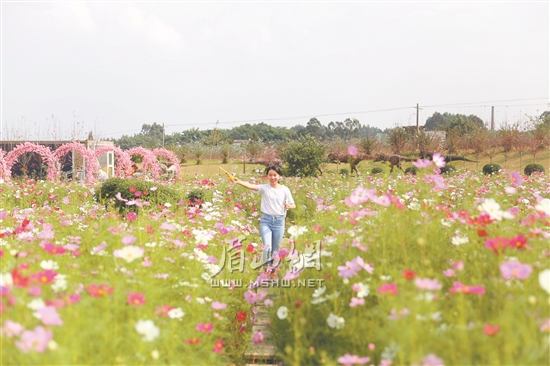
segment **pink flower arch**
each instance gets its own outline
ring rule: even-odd
[[[169,160],[173,164],[175,168],[174,175],[174,180],[175,178],[176,180],[180,173],[180,164],[179,160],[175,154],[171,151],[164,148],[159,148],[152,150],[156,157],[160,156],[164,157]]]
[[[20,155],[24,153],[36,153],[40,155],[43,161],[47,162],[47,177],[49,181],[53,181],[60,176],[60,171],[59,162],[52,152],[50,148],[43,145],[35,144],[30,142],[26,142],[18,145],[6,155],[4,166],[4,176],[7,181],[11,176],[11,170]]]
[[[91,183],[96,182],[99,166],[99,164],[93,152],[88,149],[80,143],[74,141],[69,143],[64,144],[57,148],[53,154],[58,159],[69,152],[74,150],[79,152],[85,157],[86,161],[86,180]],[[60,174],[60,168],[58,163],[58,174]]]
[[[155,155],[152,151],[139,146],[135,147],[125,151],[130,157],[135,154],[139,155],[143,157],[142,168],[144,172],[149,168],[151,172],[153,178],[156,179],[160,176],[160,172],[161,170]]]
[[[115,169],[115,176],[119,178],[124,177],[128,174],[132,164],[131,157],[127,152],[123,151],[120,147],[112,146],[103,146],[98,148],[94,152],[94,156],[97,158],[104,153],[111,151],[113,151],[116,157],[117,157],[117,161]]]
[[[9,180],[10,176],[11,176],[10,171],[11,170],[7,169],[7,164],[5,158],[6,153],[4,150],[0,149],[0,179]]]

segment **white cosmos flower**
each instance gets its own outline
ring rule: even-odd
[[[288,308],[284,306],[282,306],[277,310],[277,314],[278,318],[282,320],[283,319],[287,318],[288,314]]]
[[[320,287],[316,289],[312,295],[312,297],[317,298],[324,294],[326,290],[326,287]]]
[[[548,216],[550,216],[550,199],[545,198],[536,204],[535,207],[536,210],[545,214]]]
[[[456,246],[457,246],[468,243],[469,241],[468,237],[466,236],[462,236],[462,234],[461,233],[457,231],[453,237],[451,239],[451,243]]]
[[[331,312],[327,318],[327,323],[330,328],[341,329],[343,328],[345,324],[345,320],[343,317],[339,317],[335,315],[332,313]]]
[[[46,270],[55,270],[59,269],[59,267],[58,263],[52,260],[44,260],[40,262],[40,267]]]
[[[45,302],[41,298],[38,298],[34,299],[30,302],[27,305],[27,307],[33,310],[37,310],[46,306]]]
[[[177,319],[182,318],[185,314],[182,310],[181,308],[174,308],[170,310],[167,313],[169,317],[173,319]]]
[[[359,291],[357,293],[357,297],[359,298],[363,298],[367,297],[370,293],[370,289],[368,285],[361,283],[357,283],[353,286],[359,287]]]
[[[61,274],[57,274],[51,287],[54,292],[58,293],[63,291],[67,289],[67,284],[66,275]]]
[[[157,338],[160,333],[160,329],[156,326],[152,320],[140,320],[135,324],[135,328],[138,333],[143,336],[142,340],[146,342],[150,342]]]
[[[129,263],[135,260],[136,259],[143,257],[144,251],[143,249],[135,246],[126,246],[123,248],[119,250],[115,250],[113,254],[116,257],[124,259],[125,261]]]
[[[500,221],[504,218],[510,219],[514,217],[507,211],[502,211],[500,205],[492,198],[486,198],[483,203],[478,206],[479,211],[487,213],[493,220]]]
[[[318,304],[324,302],[328,300],[327,297],[320,297],[312,299],[310,303],[313,304]]]
[[[289,227],[288,232],[290,236],[290,239],[294,240],[298,238],[298,236],[299,236],[308,231],[308,229],[304,226],[300,226],[292,225],[294,226]]]
[[[0,274],[0,286],[12,286],[13,284],[13,279],[12,274],[8,272],[9,273]]]
[[[549,295],[550,293],[550,269],[546,269],[539,273],[539,283],[543,290],[545,290]]]

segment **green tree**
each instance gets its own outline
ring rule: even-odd
[[[326,146],[310,135],[305,135],[296,140],[289,142],[282,154],[284,160],[287,168],[287,175],[292,176],[309,177],[313,176],[314,177],[321,173],[321,169],[325,163]]]
[[[390,130],[388,136],[388,143],[393,154],[401,154],[404,150],[409,138],[408,133],[403,128],[398,126]]]

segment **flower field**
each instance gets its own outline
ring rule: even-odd
[[[138,210],[119,212],[111,205],[95,201],[94,195],[99,185],[89,186],[75,183],[14,180],[0,184],[0,224],[2,365],[118,364],[205,365],[244,363],[243,354],[248,342],[263,343],[264,335],[250,332],[259,301],[270,306],[273,339],[285,364],[447,365],[498,364],[534,365],[549,364],[550,329],[550,183],[543,173],[526,176],[506,171],[490,176],[463,170],[445,176],[433,172],[428,161],[418,161],[419,174],[405,175],[342,177],[334,174],[315,179],[285,178],[282,183],[290,187],[298,207],[288,214],[285,247],[278,253],[278,297],[266,300],[261,286],[249,288],[250,283],[267,277],[256,262],[262,247],[258,230],[260,196],[219,177],[201,177],[169,184],[183,197],[198,188],[206,192],[204,202],[188,202],[183,198],[178,204],[140,205]],[[150,192],[135,191],[133,204],[145,202]],[[239,179],[262,182],[259,172],[239,175]]]

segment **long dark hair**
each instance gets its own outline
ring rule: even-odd
[[[267,176],[270,170],[274,170],[277,174],[281,176],[283,175],[281,171],[280,167],[279,167],[275,165],[269,165],[265,170],[265,175]]]

